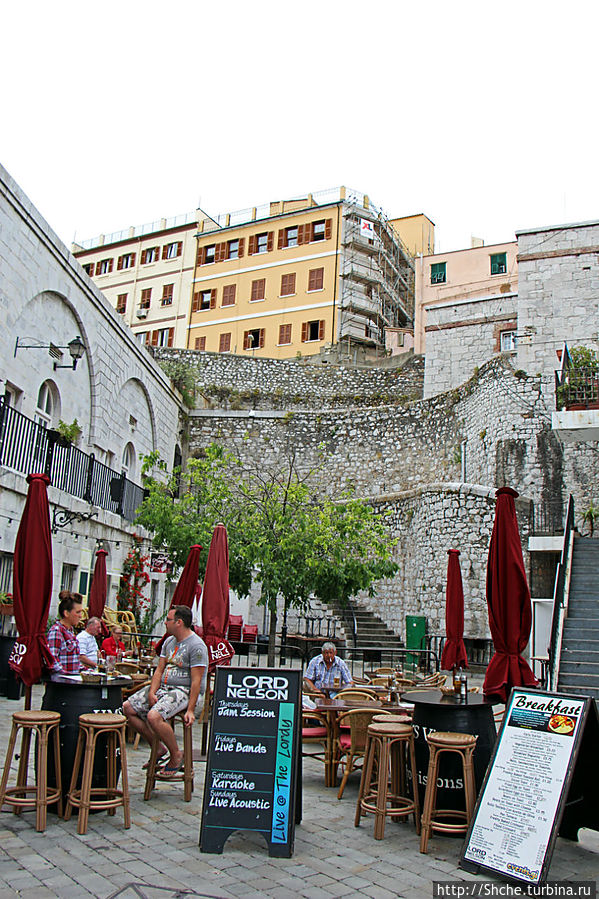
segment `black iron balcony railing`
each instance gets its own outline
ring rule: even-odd
[[[594,409],[599,409],[599,372],[589,368],[579,368],[572,366],[566,368],[562,371],[555,371],[556,403],[557,410]]]
[[[5,467],[21,473],[43,472],[48,475],[53,486],[98,507],[115,513],[130,521],[134,521],[136,512],[145,497],[143,488],[97,460],[94,455],[83,452],[75,446],[64,441],[60,434],[25,416],[9,405],[4,397],[0,397],[0,467]]]

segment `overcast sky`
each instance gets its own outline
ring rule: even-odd
[[[598,2],[512,1],[328,0],[229,2],[105,0],[101,3],[22,0],[2,6],[1,92],[2,163],[65,242],[85,238],[202,207],[212,215],[343,184],[368,194],[390,217],[424,212],[436,223],[438,251],[469,246],[472,234],[488,244],[512,239],[519,228],[599,218],[597,60]]]

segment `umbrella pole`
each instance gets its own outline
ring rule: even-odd
[[[25,695],[24,710],[31,710],[31,699],[32,689],[30,685],[27,685],[25,691]]]

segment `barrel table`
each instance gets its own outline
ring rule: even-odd
[[[56,675],[47,683],[41,707],[45,710],[57,711],[61,713],[60,736],[60,749],[63,792],[66,797],[73,768],[79,729],[79,715],[93,712],[122,712],[122,686],[131,685],[131,677],[113,677],[105,684],[89,684],[67,676]],[[92,787],[106,786],[106,771],[105,752],[97,751],[92,783]],[[49,761],[49,772],[54,771],[53,762]],[[98,738],[98,746],[102,739],[106,742],[106,738]]]
[[[478,737],[473,759],[476,788],[480,789],[491,757],[496,737],[496,731],[491,703],[487,702],[482,694],[469,693],[464,701],[454,694],[447,695],[438,690],[416,691],[402,693],[402,702],[414,704],[413,721],[415,736],[416,767],[418,773],[421,808],[424,800],[429,759],[429,751],[425,735],[432,731],[445,731],[474,734]],[[437,808],[446,809],[465,809],[462,768],[458,758],[448,755],[441,758],[438,783]]]

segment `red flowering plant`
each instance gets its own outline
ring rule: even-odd
[[[142,552],[142,539],[136,535],[133,535],[133,544],[123,564],[117,596],[117,608],[122,611],[130,611],[134,616],[138,629],[147,618],[150,608],[150,601],[142,592],[151,579],[145,568],[150,557]]]

